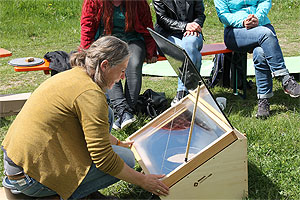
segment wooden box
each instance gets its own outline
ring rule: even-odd
[[[248,191],[247,152],[247,140],[245,136],[231,126],[231,125],[204,84],[199,89],[199,95],[196,112],[194,109],[196,102],[196,90],[193,91],[175,106],[170,108],[129,137],[127,139],[135,141],[132,147],[135,157],[146,174],[166,174],[162,181],[170,187],[170,196],[160,198],[165,199],[241,199],[247,197]],[[188,142],[193,113],[195,113],[193,128],[191,135],[190,146]],[[187,153],[187,148],[189,146],[188,154]]]

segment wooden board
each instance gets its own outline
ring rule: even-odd
[[[10,116],[11,115],[15,115],[20,112],[20,111],[28,98],[30,97],[31,93],[22,93],[18,94],[12,94],[0,95],[0,117]]]
[[[35,66],[23,67],[18,66],[14,66],[14,70],[17,72],[33,71],[38,71],[43,70],[45,74],[49,74],[49,72],[51,69],[49,68],[50,62],[45,59],[44,60],[45,62],[43,64]]]
[[[5,49],[1,48],[0,49],[0,57],[5,57],[12,56],[12,53],[9,51]]]
[[[200,53],[203,55],[201,56],[210,55],[211,55],[223,53],[229,53],[233,51],[228,49],[227,48],[225,44],[226,43],[214,43],[212,44],[204,44],[202,49]]]

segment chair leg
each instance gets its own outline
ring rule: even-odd
[[[223,75],[222,79],[223,79],[222,85],[223,87],[227,87],[230,88],[231,86],[231,80],[230,76],[231,72],[232,65],[231,67],[232,61],[232,52],[228,53],[225,53],[224,56],[224,62],[223,71]]]
[[[237,76],[237,72],[238,58],[236,52],[234,52],[232,53],[231,64],[232,79],[232,83],[233,93],[234,95],[238,95],[238,87]]]
[[[241,64],[241,70],[243,86],[243,96],[242,94],[243,99],[246,99],[247,85],[247,53],[240,53],[242,54],[241,57],[242,61],[241,62],[242,66]]]

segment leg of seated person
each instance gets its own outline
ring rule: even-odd
[[[273,85],[272,77],[270,69],[267,64],[263,49],[260,47],[256,47],[253,51],[253,60],[255,69],[255,73],[257,89],[257,93],[258,99],[267,98],[271,98],[273,95],[272,89]]]
[[[177,34],[175,35],[170,35],[168,38],[170,41],[178,45],[184,49],[185,49],[198,71],[200,72],[202,57],[201,53],[200,52],[203,46],[203,39],[201,34],[198,36],[191,36],[183,37],[183,34]],[[177,93],[176,97],[172,100],[172,105],[175,105],[179,100],[185,96],[188,92],[184,85],[182,81],[178,78],[178,82]]]
[[[123,92],[123,88],[121,80],[119,82],[115,83],[112,89],[108,90],[107,92],[113,108],[115,112],[116,119],[114,123],[112,128],[116,129],[117,130],[121,129],[121,126],[123,114],[125,110],[129,110],[130,108],[127,102]]]
[[[170,35],[168,38],[170,41],[178,45],[184,49],[187,53],[198,70],[200,71],[202,57],[200,52],[203,46],[203,39],[201,34],[198,36],[189,36],[183,37],[183,35],[181,34],[177,34],[175,35]]]
[[[268,99],[272,97],[273,95],[272,89],[273,85],[272,77],[270,68],[268,67],[266,59],[264,53],[263,49],[260,47],[256,47],[253,51],[253,59],[255,70],[256,81],[257,89],[258,105],[258,109],[256,115],[257,118],[267,118],[270,114],[270,105]]]
[[[142,67],[145,60],[146,54],[145,42],[141,40],[135,40],[137,41],[132,41],[128,43],[129,45],[130,53],[131,55],[125,75],[126,76],[125,91],[125,96],[128,104],[131,108],[134,111],[135,107],[138,97],[140,93],[142,82]]]
[[[289,73],[288,69],[286,67],[281,49],[279,45],[275,30],[271,24],[268,24],[264,26],[259,26],[251,29],[241,28],[233,28],[229,27],[225,28],[224,35],[224,41],[228,48],[235,51],[239,51],[246,52],[256,47],[260,46],[263,50],[266,61],[272,73],[272,77],[278,77],[282,79],[282,85],[285,93],[290,95],[292,97],[300,97],[300,86]]]
[[[121,80],[119,82],[115,83],[112,89],[108,90],[107,92],[110,100],[113,106],[113,107],[116,112],[116,113],[114,114],[119,115],[119,113],[122,113],[126,106],[127,105],[125,97],[123,92],[123,88]]]
[[[82,182],[79,186],[71,196],[70,199],[79,199],[85,197],[94,192],[96,192],[101,189],[105,188],[119,181],[120,180],[116,178],[108,174],[107,174],[96,168],[95,164],[92,164],[90,169],[88,173]],[[129,167],[133,168],[135,165],[135,159],[133,154],[131,150],[130,149],[118,146],[112,145],[113,149],[124,161]]]
[[[182,38],[182,43],[181,41],[182,46],[190,57],[192,61],[195,65],[198,71],[200,72],[202,57],[202,56],[200,52],[203,46],[203,41],[201,33],[198,37],[196,36],[187,36]]]
[[[269,24],[264,26],[259,26],[251,29],[241,28],[235,28],[227,27],[224,32],[224,42],[228,48],[234,51],[246,52],[250,51],[254,48],[260,46],[263,50],[267,63],[274,77],[275,76],[283,76],[289,74],[284,62],[283,55],[280,47],[278,41],[273,25]]]
[[[128,42],[130,52],[131,54],[125,74],[126,79],[124,89],[124,94],[122,85],[120,81],[114,85],[112,89],[108,91],[109,96],[112,104],[116,112],[116,116],[117,118],[112,127],[117,130],[122,129],[128,126],[137,119],[134,118],[135,106],[141,89],[142,81],[142,66],[146,56],[146,50],[144,41],[140,40],[136,40]]]

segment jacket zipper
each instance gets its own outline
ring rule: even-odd
[[[178,21],[178,17],[175,11],[170,8],[167,4],[164,3],[166,2],[163,2],[165,5],[167,7],[174,13],[177,18]]]

